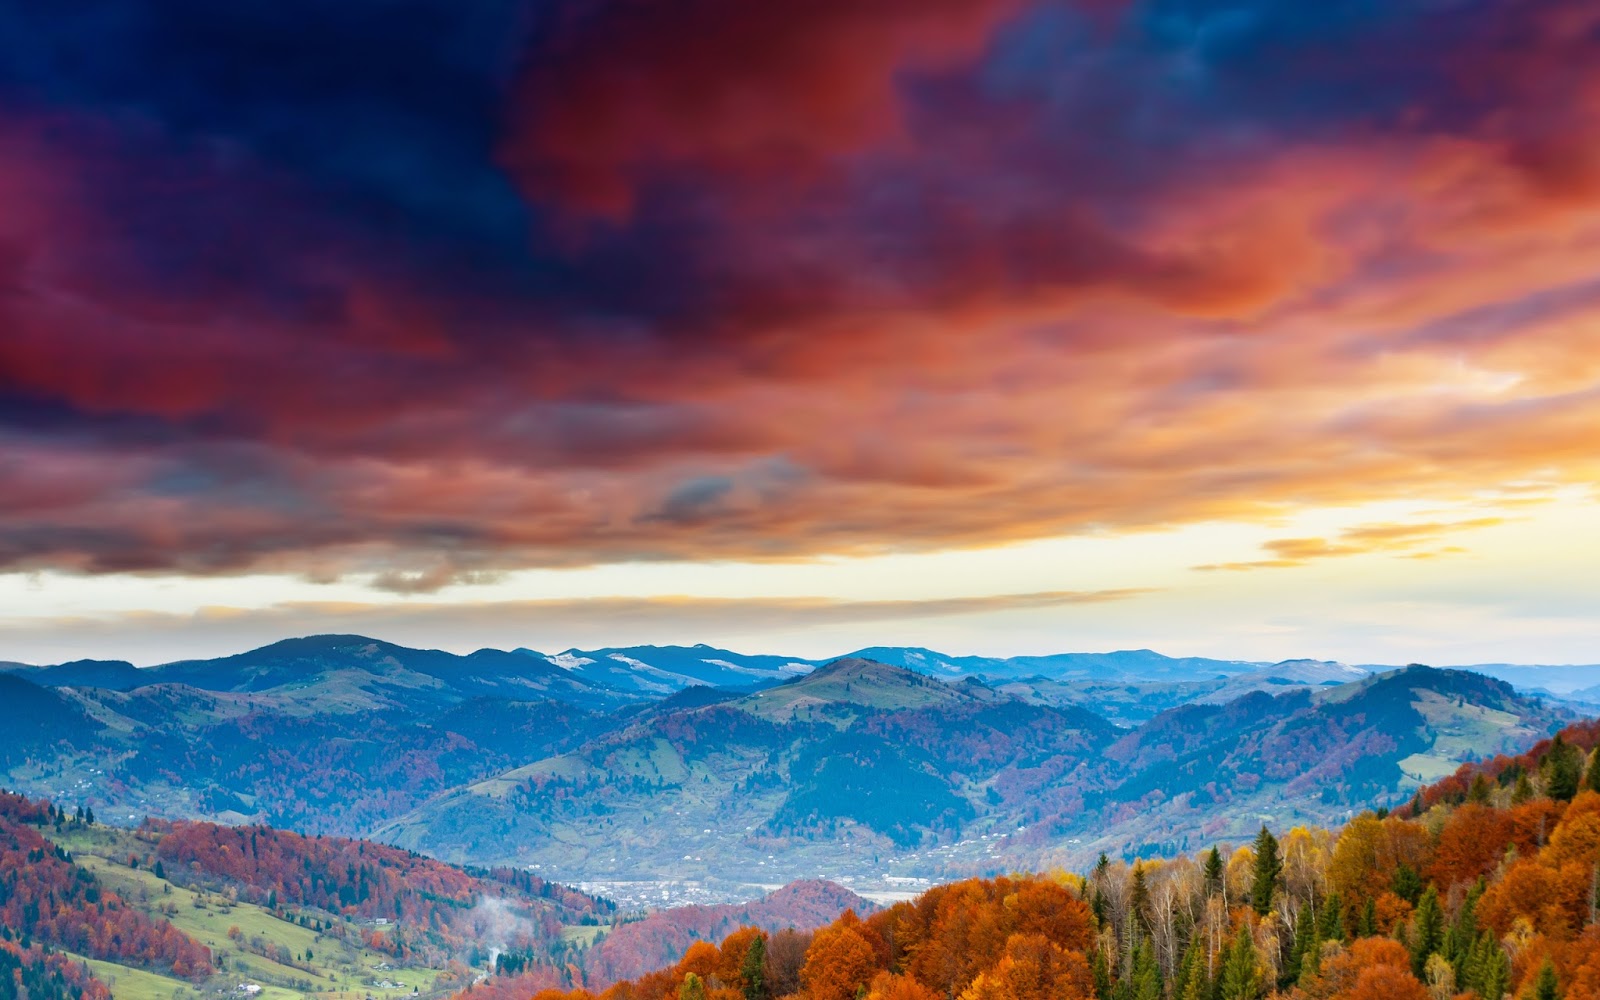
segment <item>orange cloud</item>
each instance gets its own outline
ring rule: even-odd
[[[1257,569],[1298,567],[1319,559],[1380,553],[1387,553],[1410,559],[1428,559],[1467,552],[1464,548],[1452,545],[1417,551],[1420,546],[1432,546],[1446,535],[1494,526],[1506,522],[1503,517],[1484,517],[1451,522],[1411,523],[1377,523],[1358,526],[1344,530],[1332,541],[1319,537],[1276,539],[1262,544],[1271,557],[1260,560],[1197,565],[1191,568],[1198,571],[1240,571]]]

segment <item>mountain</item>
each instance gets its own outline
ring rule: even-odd
[[[1147,649],[1095,653],[1067,653],[1000,658],[971,656],[954,656],[919,647],[873,647],[850,653],[848,657],[869,659],[936,676],[978,676],[991,679],[1033,678],[1135,681],[1187,681],[1216,679],[1259,670],[1271,664],[1192,657],[1172,658]]]
[[[1504,680],[1523,690],[1534,692],[1547,692],[1557,695],[1569,695],[1586,688],[1600,688],[1600,664],[1580,665],[1525,665],[1493,663],[1462,666],[1458,668]]]
[[[618,691],[658,696],[695,685],[739,687],[777,683],[813,669],[816,663],[783,656],[746,655],[701,644],[693,646],[643,646],[589,650],[574,649],[548,655],[519,647],[517,653],[552,664],[590,683]]]
[[[791,874],[849,874],[856,863],[950,840],[972,823],[996,776],[1066,769],[1093,758],[1118,735],[1114,727],[1082,709],[1027,704],[971,680],[947,683],[889,665],[847,658],[785,684],[729,700],[681,704],[645,713],[573,750],[462,788],[376,830],[376,837],[441,856],[549,865],[558,873],[581,871],[594,881],[640,877],[710,878],[749,883],[789,882]]]
[[[143,816],[265,823],[324,835],[369,836],[460,863],[538,865],[540,873],[632,896],[621,882],[663,883],[670,898],[747,899],[757,886],[825,876],[866,891],[888,891],[911,880],[987,871],[1008,865],[1075,864],[1091,852],[1119,853],[1132,841],[1170,852],[1199,836],[1245,831],[1260,815],[1328,821],[1369,803],[1400,803],[1415,786],[1478,756],[1520,748],[1556,726],[1566,709],[1477,674],[1420,668],[1379,673],[1328,661],[1181,661],[1146,651],[976,663],[915,648],[888,650],[917,669],[851,656],[813,667],[789,658],[747,658],[709,647],[632,648],[553,654],[485,649],[468,655],[414,649],[357,636],[310,636],[227,657],[143,668],[81,663],[0,673],[14,722],[0,729],[0,779],[34,794],[68,795],[129,823]],[[76,683],[44,688],[24,678],[122,678],[132,670],[141,682],[124,690]],[[1030,671],[1053,658],[1059,675],[990,676],[1002,670]],[[1139,670],[1190,680],[1135,680],[1119,675]],[[697,672],[738,686],[693,684]],[[669,690],[654,696],[639,687],[640,678]]]
[[[1168,852],[1203,835],[1246,835],[1263,814],[1287,821],[1331,820],[1372,803],[1403,803],[1413,789],[1478,756],[1522,748],[1559,725],[1562,714],[1496,680],[1458,671],[1409,668],[1373,677],[1337,664],[1285,663],[1241,683],[1268,687],[1222,703],[1203,700],[1162,711],[1133,731],[1120,730],[1081,706],[1020,698],[972,679],[942,680],[881,663],[848,657],[779,686],[735,697],[706,695],[630,715],[628,722],[572,750],[451,792],[378,829],[378,837],[445,857],[546,864],[558,873],[604,881],[655,878],[739,884],[780,882],[802,873],[868,878],[874,886],[1030,865],[1077,865],[1102,849],[1115,853],[1134,840]]]
[[[22,764],[32,758],[48,758],[84,745],[95,724],[80,708],[56,692],[39,686],[19,676],[0,674],[0,734],[0,765],[9,766]]]
[[[538,657],[492,649],[461,655],[439,650],[415,649],[356,635],[319,635],[284,640],[234,655],[137,668],[124,661],[83,660],[46,667],[14,666],[8,672],[42,685],[128,691],[153,685],[176,684],[199,690],[240,694],[277,694],[282,701],[303,703],[316,711],[439,708],[484,695],[517,700],[557,699],[590,708],[612,708],[635,699],[632,695],[589,681]]]

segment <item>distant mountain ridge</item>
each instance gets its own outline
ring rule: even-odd
[[[231,656],[175,662],[140,668],[121,660],[80,660],[41,667],[0,661],[0,672],[10,672],[49,687],[84,686],[124,691],[154,683],[180,682],[203,690],[256,691],[292,684],[313,684],[318,676],[342,669],[357,669],[385,678],[369,685],[373,691],[445,689],[441,697],[482,695],[537,698],[553,697],[594,708],[659,697],[691,686],[756,687],[779,683],[841,658],[868,659],[940,678],[974,676],[997,682],[1036,679],[1077,682],[1210,683],[1260,674],[1258,685],[1304,673],[1307,665],[1317,665],[1323,676],[1302,679],[1309,686],[1395,669],[1394,665],[1350,665],[1318,660],[1255,661],[1169,656],[1147,649],[995,657],[947,654],[922,647],[870,647],[820,659],[768,654],[747,654],[708,645],[607,647],[546,653],[523,647],[508,651],[487,648],[465,655],[439,650],[414,649],[358,635],[318,635],[284,640]],[[1600,664],[1547,666],[1489,663],[1458,667],[1507,681],[1524,690],[1563,695],[1600,686]]]

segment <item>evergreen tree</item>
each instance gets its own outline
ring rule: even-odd
[[[1193,1000],[1206,1000],[1210,993],[1210,985],[1206,980],[1206,960],[1197,934],[1189,943],[1178,969],[1176,978],[1172,986],[1172,1000]]]
[[[1534,1000],[1561,1000],[1562,994],[1555,969],[1550,959],[1546,958],[1541,966],[1535,983],[1533,995]]]
[[[1580,786],[1583,762],[1581,751],[1565,742],[1561,735],[1557,733],[1545,758],[1544,764],[1547,774],[1546,787],[1549,797],[1558,801],[1570,801],[1576,794]]]
[[[1131,1000],[1162,1000],[1162,982],[1154,951],[1147,939],[1138,945],[1134,952],[1129,996]]]
[[[768,993],[765,980],[765,961],[766,951],[764,935],[758,934],[751,942],[741,966],[740,974],[743,980],[743,995],[746,1000],[766,1000]]]
[[[1142,935],[1147,936],[1150,932],[1149,916],[1151,899],[1144,867],[1140,864],[1136,864],[1133,870],[1132,883],[1129,906],[1130,928],[1130,937],[1133,933],[1133,927]]]
[[[1522,804],[1533,798],[1533,789],[1526,772],[1521,772],[1517,776],[1512,796],[1512,804]]]
[[[1436,888],[1430,885],[1421,898],[1414,915],[1410,944],[1413,972],[1420,979],[1423,975],[1428,957],[1438,951],[1443,943],[1444,932],[1443,917]]]
[[[1255,867],[1251,893],[1252,904],[1257,913],[1264,916],[1271,910],[1272,898],[1282,867],[1278,842],[1264,824],[1255,841]]]
[[[1374,898],[1368,897],[1362,911],[1357,930],[1357,937],[1369,937],[1377,934],[1377,922]]]
[[[1213,895],[1220,890],[1224,873],[1224,863],[1217,847],[1213,846],[1207,855],[1204,864],[1205,887],[1207,895]]]
[[[1109,967],[1102,948],[1095,947],[1090,965],[1095,988],[1095,996],[1100,1000],[1112,1000],[1113,994],[1113,985]]]
[[[1219,975],[1219,1000],[1257,1000],[1265,993],[1258,965],[1258,956],[1248,926],[1241,926],[1228,950]]]
[[[1491,787],[1485,775],[1480,772],[1475,776],[1468,793],[1468,802],[1486,806],[1490,803]]]
[[[1591,756],[1586,784],[1591,791],[1600,792],[1600,747]]]
[[[1320,940],[1329,941],[1342,941],[1344,937],[1342,922],[1342,900],[1338,893],[1333,893],[1326,902],[1321,917],[1321,923],[1318,936]]]
[[[1397,867],[1392,880],[1392,887],[1395,894],[1413,906],[1417,905],[1423,890],[1423,881],[1416,869],[1407,863],[1401,862]]]
[[[1509,986],[1511,973],[1510,962],[1504,951],[1490,933],[1485,930],[1471,949],[1464,970],[1464,977],[1457,982],[1460,987],[1474,991],[1485,1000],[1501,1000]]]
[[[678,1000],[706,1000],[707,994],[703,980],[696,973],[690,972],[686,976],[678,991]]]

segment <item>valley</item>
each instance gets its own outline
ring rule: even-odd
[[[147,668],[99,660],[0,672],[0,710],[18,723],[0,743],[1,782],[28,794],[93,805],[105,821],[134,827],[146,816],[261,823],[315,834],[367,837],[462,865],[515,867],[643,907],[745,901],[798,879],[823,878],[885,902],[944,880],[1019,868],[1082,867],[1103,852],[1122,857],[1178,853],[1207,838],[1243,836],[1255,823],[1335,823],[1367,805],[1396,804],[1466,761],[1527,746],[1582,708],[1472,672],[1415,667],[1384,671],[1308,660],[1273,664],[1166,658],[1147,651],[1002,659],[945,657],[928,650],[877,648],[822,664],[689,646],[542,654],[485,650],[467,656],[402,647],[355,635],[287,640],[240,655]],[[1553,676],[1573,690],[1589,676],[1572,667]]]

